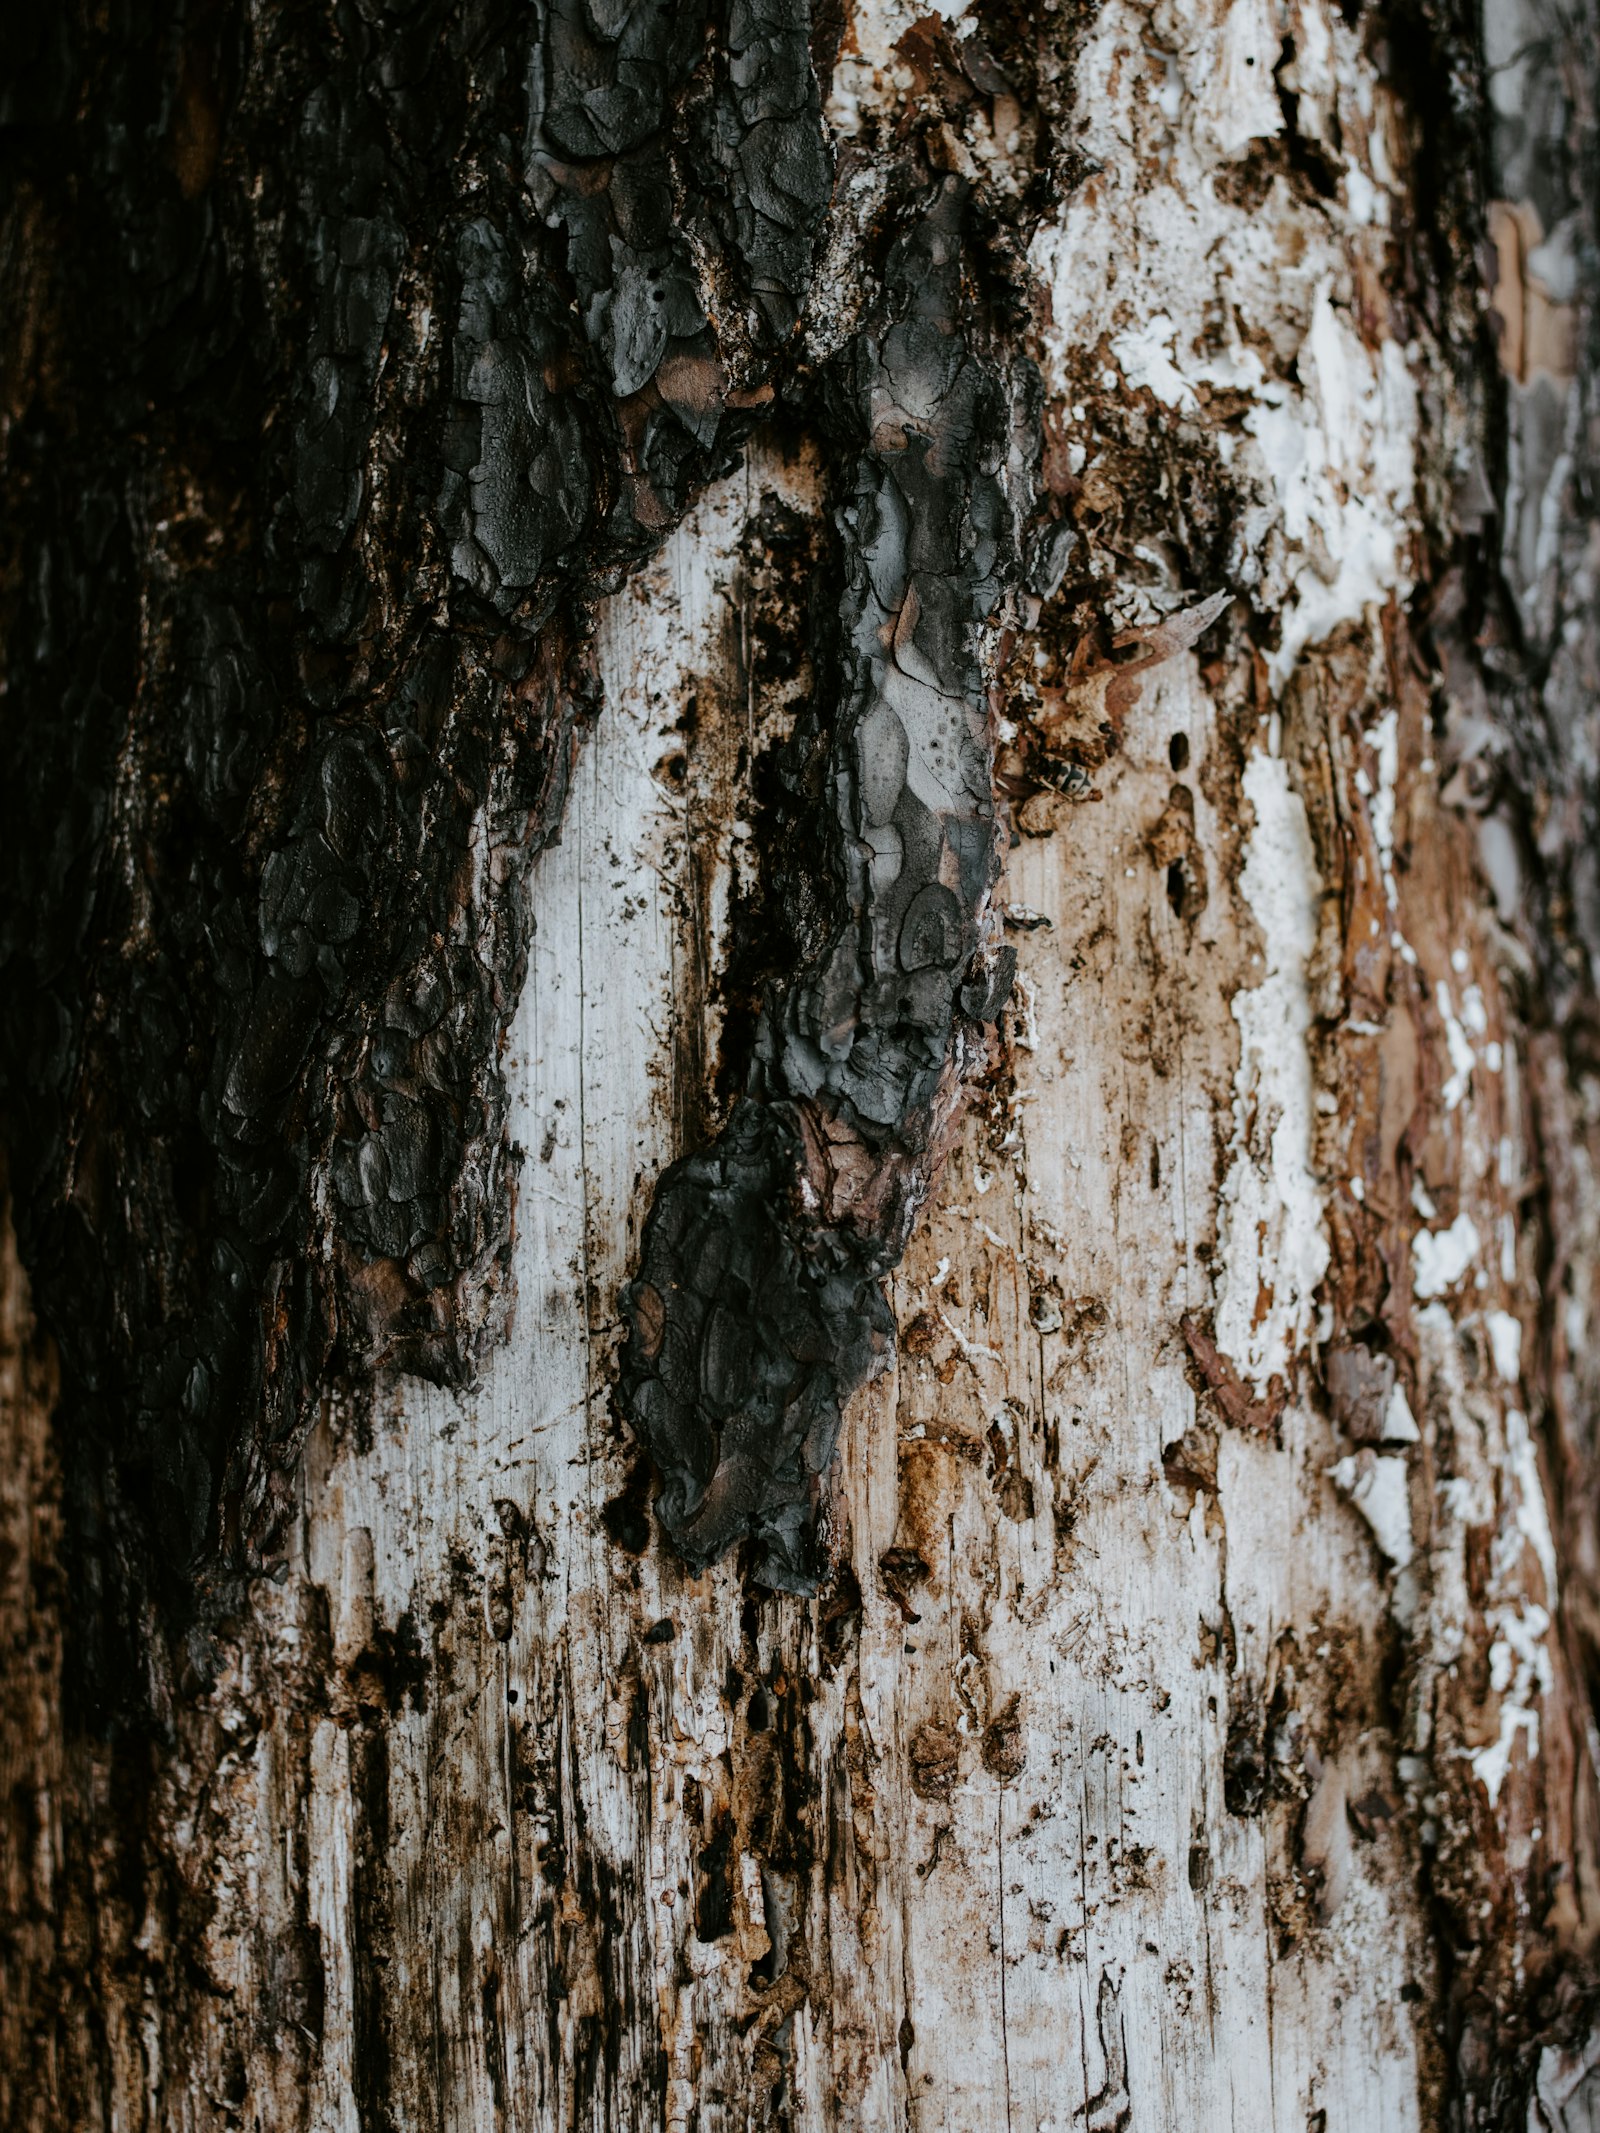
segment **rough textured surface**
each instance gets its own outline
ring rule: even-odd
[[[598,610],[589,656],[604,706],[533,882],[527,980],[504,1025],[506,1129],[522,1148],[504,1338],[459,1387],[380,1373],[374,1398],[327,1402],[296,1480],[285,1576],[218,1621],[209,1675],[172,1698],[167,1739],[61,1728],[63,1535],[42,1344],[7,1347],[0,1633],[5,1639],[1,2114],[23,2127],[895,2129],[1586,2129],[1597,2121],[1593,1320],[1600,1301],[1593,995],[1577,884],[1587,849],[1584,272],[1573,272],[1575,369],[1553,398],[1516,350],[1551,349],[1563,198],[1584,224],[1594,41],[1580,10],[1484,54],[1448,5],[1204,0],[917,20],[888,0],[818,30],[840,55],[822,104],[837,173],[795,372],[835,379],[826,403],[800,393]],[[940,174],[968,185],[962,324],[1038,361],[1045,437],[1015,645],[991,668],[995,786],[1012,816],[990,905],[1018,959],[1013,991],[887,1295],[895,1355],[851,1404],[815,1528],[816,1594],[763,1590],[733,1560],[690,1571],[650,1518],[653,1477],[615,1406],[657,1182],[800,1116],[783,1045],[868,877],[850,875],[854,708],[830,649],[862,551],[835,515],[873,459],[845,385],[883,328],[883,268]],[[711,179],[681,227],[727,365],[737,352],[705,246],[734,242]],[[676,103],[665,154],[711,170],[718,60]],[[1498,191],[1528,243],[1490,289],[1479,269]],[[1486,135],[1484,89],[1496,78],[1524,156]],[[528,168],[524,104],[483,181]]]
[[[646,1228],[621,1375],[621,1402],[665,1477],[657,1509],[672,1542],[698,1568],[749,1536],[761,1580],[788,1590],[813,1590],[818,1569],[812,1529],[818,1484],[832,1457],[843,1403],[886,1352],[891,1327],[879,1282],[902,1254],[953,1113],[960,1033],[973,1053],[1009,990],[1012,951],[991,949],[986,919],[998,862],[986,643],[995,640],[1038,449],[1026,372],[1008,390],[964,320],[966,184],[952,177],[889,253],[879,304],[838,362],[831,441],[859,454],[835,508],[843,550],[837,613],[830,611],[817,668],[831,704],[809,714],[825,738],[799,833],[811,840],[813,922],[800,968],[773,978],[761,1006],[749,1087],[715,1142],[666,1173]],[[790,743],[804,762],[809,732]]]
[[[105,1705],[167,1704],[159,1615],[189,1621],[197,1581],[226,1603],[274,1544],[300,1439],[326,1384],[390,1365],[462,1383],[498,1321],[513,1195],[499,1044],[527,965],[529,862],[558,828],[578,722],[593,707],[585,647],[593,599],[652,547],[752,420],[804,293],[830,181],[803,4],[767,7],[487,8],[65,11],[40,29],[4,89],[8,283],[26,322],[7,381],[6,534],[5,1098],[23,1250],[66,1368],[66,1458],[88,1693]],[[197,1626],[186,1665],[209,1664]]]

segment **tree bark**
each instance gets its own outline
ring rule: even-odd
[[[39,17],[4,100],[5,1120],[14,1224],[0,1276],[1,2116],[17,2128],[1357,2128],[1600,2125],[1600,1446],[1600,1062],[1597,17],[1587,0],[1220,0],[907,8],[217,4]]]

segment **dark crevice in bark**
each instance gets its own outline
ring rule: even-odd
[[[355,1818],[352,1883],[351,1954],[353,1994],[351,2068],[360,2133],[391,2133],[396,2121],[392,2106],[389,2040],[397,2016],[389,1991],[395,1955],[389,1868],[389,1742],[381,1715],[366,1715],[350,1734],[351,1792]]]

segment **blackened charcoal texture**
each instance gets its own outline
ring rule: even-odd
[[[303,1431],[329,1381],[397,1366],[456,1383],[472,1370],[503,1290],[513,1182],[499,1050],[528,954],[530,863],[557,828],[579,722],[595,708],[586,647],[594,601],[651,549],[753,422],[803,302],[831,179],[803,3],[433,0],[387,10],[355,0],[180,8],[123,0],[24,41],[0,103],[7,289],[30,331],[0,461],[0,574],[9,760],[0,806],[0,1091],[20,1241],[66,1373],[61,1427],[78,1564],[80,1686],[103,1714],[159,1691],[133,1685],[167,1623],[181,1652],[271,1550]]]
[[[676,1549],[699,1569],[748,1536],[757,1542],[760,1578],[780,1589],[811,1590],[817,1573],[813,1526],[817,1484],[835,1449],[843,1400],[887,1351],[892,1328],[879,1280],[890,1262],[876,1240],[820,1221],[798,1199],[803,1163],[799,1126],[786,1107],[745,1098],[713,1146],[672,1166],[658,1183],[640,1273],[627,1298],[632,1330],[625,1359],[624,1400],[633,1424],[663,1477],[656,1513]]]
[[[838,707],[834,751],[839,812],[828,828],[845,880],[847,913],[829,957],[770,1007],[759,1046],[770,1087],[811,1101],[868,1147],[920,1147],[947,1064],[960,991],[969,981],[998,861],[982,631],[998,610],[1016,556],[1005,476],[1013,413],[1002,378],[976,355],[961,328],[963,188],[953,181],[890,257],[883,316],[851,348],[839,385],[839,425],[857,447],[853,488],[838,510],[846,561],[837,661]]]
[[[827,199],[830,177],[824,139],[818,124],[819,96],[808,53],[808,29],[795,8],[779,0],[732,0],[718,90],[706,130],[710,158],[722,182],[707,186],[704,205],[736,270],[724,276],[724,287],[736,295],[747,292],[746,344],[758,352],[780,345],[798,319],[798,301],[810,275],[818,199]]]
[[[749,1089],[715,1143],[664,1173],[645,1230],[639,1275],[628,1294],[621,1400],[664,1476],[657,1512],[676,1548],[698,1568],[748,1537],[758,1577],[777,1588],[812,1590],[818,1574],[817,1485],[836,1441],[843,1403],[886,1350],[891,1327],[879,1282],[901,1255],[947,1120],[962,1024],[994,1019],[1010,981],[1010,952],[991,948],[987,906],[999,866],[989,732],[987,637],[1020,570],[1017,529],[1035,449],[1036,387],[1027,375],[1005,373],[983,352],[963,295],[965,187],[950,180],[892,248],[876,313],[841,358],[828,401],[829,440],[851,471],[836,509],[844,591],[818,663],[831,677],[831,735],[816,875],[835,902],[822,951],[764,1002]]]
[[[723,22],[680,0],[642,0],[630,9],[554,0],[530,66],[525,137],[525,178],[550,227],[560,233],[567,277],[590,351],[615,405],[620,434],[620,486],[607,535],[619,561],[650,548],[707,473],[723,465],[749,428],[767,370],[795,327],[809,282],[832,173],[809,50],[810,10],[795,0],[770,0],[760,9],[732,0]],[[724,314],[720,338],[707,319],[706,277]]]

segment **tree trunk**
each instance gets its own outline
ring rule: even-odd
[[[1571,2129],[1600,2125],[1600,1350],[1600,412],[1600,22],[1590,1],[1243,0],[944,6],[337,0],[115,4],[23,24],[4,121],[5,1118],[13,1225],[0,1282],[1,2117],[18,2128],[483,2128]]]

